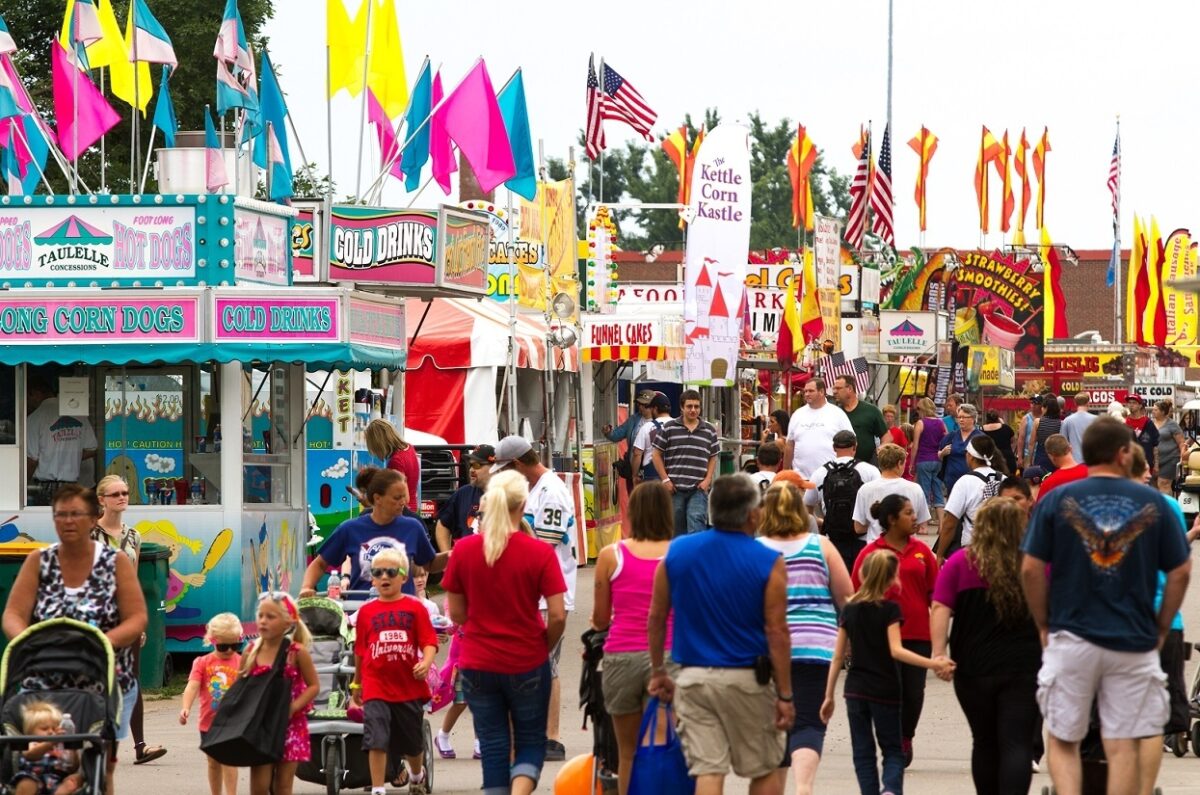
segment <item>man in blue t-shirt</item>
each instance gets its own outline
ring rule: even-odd
[[[761,493],[745,473],[716,478],[707,501],[712,529],[675,538],[656,573],[647,627],[652,674],[648,691],[666,702],[674,698],[680,725],[688,727],[684,747],[690,775],[696,779],[697,792],[719,792],[731,765],[735,775],[752,779],[751,792],[775,777],[785,753],[785,730],[790,729],[795,717],[791,684],[790,637],[787,624],[787,574],[782,556],[753,538],[761,515]],[[673,610],[672,660],[681,667],[674,682],[666,669],[664,656],[667,616]],[[755,673],[762,674],[774,673],[774,685]],[[774,717],[773,725],[762,720],[767,714]]]
[[[479,444],[467,454],[470,482],[455,491],[438,512],[435,528],[435,537],[439,551],[446,552],[460,539],[475,533],[482,497],[490,476],[490,468],[496,459],[494,446],[487,444]]]
[[[1044,651],[1037,698],[1049,732],[1050,772],[1058,791],[1078,792],[1082,783],[1079,744],[1087,732],[1093,701],[1098,700],[1103,741],[1108,761],[1109,791],[1138,792],[1140,773],[1138,741],[1161,736],[1168,714],[1168,693],[1157,653],[1185,594],[1192,564],[1181,525],[1161,493],[1129,479],[1135,442],[1131,430],[1117,419],[1100,417],[1085,430],[1082,447],[1090,477],[1058,488],[1038,502],[1023,544],[1022,580],[1027,601],[1043,640]],[[1168,574],[1160,606],[1155,610],[1156,579],[1160,570]]]

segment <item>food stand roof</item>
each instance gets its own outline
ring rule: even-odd
[[[504,304],[489,300],[437,298],[426,304],[413,304],[409,307],[408,334],[412,341],[409,353],[409,370],[416,370],[428,361],[441,370],[476,367],[503,367],[507,365],[510,335],[508,309]],[[517,367],[544,370],[547,362],[546,349],[547,327],[541,314],[528,314],[518,311],[516,322]],[[554,368],[572,371],[579,370],[579,351],[574,346],[564,349],[554,349]]]
[[[406,360],[403,301],[341,288],[290,288],[283,290],[236,288],[179,288],[164,290],[25,289],[0,291],[0,364],[147,364],[216,361],[282,361],[326,369],[403,368]]]

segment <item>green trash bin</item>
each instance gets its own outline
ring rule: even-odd
[[[34,542],[11,542],[0,544],[0,612],[6,606],[7,600],[20,568],[31,551],[40,550],[49,544]],[[0,656],[8,644],[7,637],[0,632]]]
[[[165,597],[167,590],[170,550],[167,546],[151,543],[142,543],[138,566],[138,579],[147,605],[148,621],[146,632],[146,642],[140,653],[139,685],[143,690],[158,689],[165,685],[166,655]]]
[[[719,453],[719,458],[718,475],[722,476],[736,473],[735,459],[735,455],[733,451],[727,450],[721,450]]]

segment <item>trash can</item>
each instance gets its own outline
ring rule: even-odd
[[[148,610],[148,622],[146,630],[146,642],[140,653],[139,686],[144,690],[161,688],[165,683],[166,657],[165,597],[167,589],[170,551],[168,547],[152,543],[142,543],[138,565],[138,577]]]
[[[735,455],[733,451],[729,450],[721,450],[719,453],[719,460],[718,475],[722,476],[736,473],[735,460]]]
[[[0,612],[6,605],[8,597],[21,566],[28,555],[32,551],[45,548],[49,544],[37,542],[12,542],[0,544]],[[7,644],[7,637],[0,633],[0,655]]]

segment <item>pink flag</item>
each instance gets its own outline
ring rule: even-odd
[[[385,111],[372,90],[368,87],[368,119],[371,124],[375,125],[381,153],[381,166],[391,165],[389,172],[399,179],[403,178],[398,151],[398,144],[392,124]]]
[[[432,175],[442,189],[444,193],[449,194],[451,190],[450,175],[458,169],[451,146],[451,141],[442,119],[435,115],[429,118],[430,132],[430,151]],[[443,91],[439,71],[434,77],[431,93],[431,108],[436,107],[442,101]]]
[[[121,119],[108,103],[87,75],[72,62],[70,54],[56,40],[52,45],[53,96],[57,123],[57,135],[60,148],[67,159],[73,162]]]
[[[488,193],[515,174],[516,170],[510,144],[500,108],[484,60],[480,60],[434,114],[432,121],[441,123],[446,134],[455,142],[474,170],[482,191]]]
[[[208,106],[205,106],[205,146],[206,188],[207,192],[214,193],[229,184],[224,155]]]

